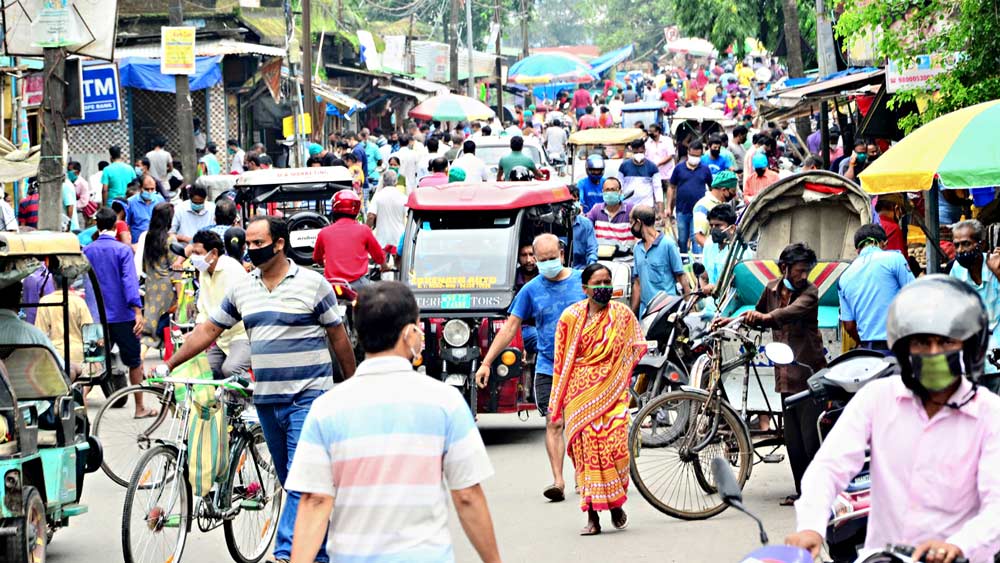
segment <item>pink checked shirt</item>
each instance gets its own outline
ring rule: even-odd
[[[942,540],[958,546],[972,563],[993,563],[993,554],[1000,550],[1000,398],[981,387],[972,401],[957,410],[945,406],[930,421],[922,404],[903,384],[899,377],[892,377],[867,384],[850,402],[803,477],[801,498],[796,504],[797,530],[813,530],[824,536],[833,500],[863,465],[866,446],[871,443],[871,511],[868,524],[866,548],[880,548],[889,543],[916,545],[927,540]],[[971,383],[964,381],[949,402],[960,404],[969,397]]]

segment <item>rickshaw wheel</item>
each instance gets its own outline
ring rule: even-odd
[[[45,507],[40,494],[36,488],[26,485],[23,490],[25,513],[23,518],[16,526],[16,532],[7,538],[4,544],[4,556],[1,560],[15,563],[42,563],[46,560],[47,530]]]

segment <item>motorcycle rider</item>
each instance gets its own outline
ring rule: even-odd
[[[583,208],[583,213],[589,213],[592,208],[603,201],[602,197],[603,187],[605,180],[604,176],[605,166],[604,158],[597,153],[586,158],[586,176],[578,181],[576,186],[580,194],[580,198]]]
[[[321,230],[317,237],[314,248],[313,259],[316,264],[324,267],[324,275],[327,280],[340,279],[348,281],[355,292],[368,283],[368,263],[369,255],[385,272],[386,268],[385,255],[369,227],[356,220],[361,208],[361,198],[352,190],[345,189],[335,193],[332,199],[332,222]]]
[[[796,503],[797,532],[788,536],[784,543],[811,550],[816,556],[823,542],[833,500],[864,464],[867,447],[871,449],[871,498],[866,547],[880,548],[891,542],[917,545],[911,559],[937,563],[950,563],[962,555],[972,563],[992,563],[1000,542],[1000,396],[978,390],[989,339],[988,318],[982,301],[970,286],[944,275],[928,275],[902,288],[888,309],[887,340],[900,365],[901,374],[867,383],[852,399],[822,445],[802,480],[802,498]]]

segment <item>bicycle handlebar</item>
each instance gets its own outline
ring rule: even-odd
[[[883,552],[886,552],[902,555],[910,558],[915,550],[915,546],[892,544],[888,544]],[[960,556],[954,559],[952,563],[969,563],[969,560],[965,557]],[[926,554],[920,559],[921,563],[926,561]]]
[[[155,377],[147,378],[146,381],[150,383],[165,383],[188,386],[195,385],[203,385],[217,387],[225,390],[237,392],[246,397],[251,395],[247,392],[251,386],[241,384],[241,379],[236,376],[232,376],[223,380],[211,380],[191,378],[177,378],[166,376],[168,377]]]
[[[785,406],[790,407],[794,405],[802,402],[812,397],[812,391],[808,389],[807,390],[796,393],[790,396],[785,399]]]

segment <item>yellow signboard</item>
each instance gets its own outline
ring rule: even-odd
[[[413,285],[418,289],[490,289],[496,285],[498,279],[494,276],[434,276],[432,277],[416,277],[412,278]]]
[[[308,135],[312,133],[311,124],[311,115],[307,113],[299,116],[299,129],[298,133],[301,135]],[[295,136],[293,116],[288,116],[283,118],[282,125],[282,130],[283,134],[286,138]]]
[[[191,75],[195,73],[195,27],[161,27],[161,73],[171,75]]]

